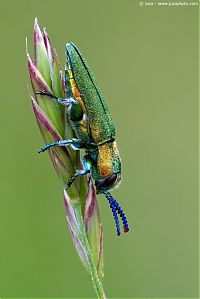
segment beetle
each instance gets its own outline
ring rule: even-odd
[[[55,99],[66,107],[66,114],[76,137],[69,140],[62,140],[45,145],[38,151],[41,153],[54,146],[67,146],[71,145],[75,150],[84,150],[85,154],[82,161],[83,170],[76,170],[75,174],[69,179],[65,188],[68,189],[77,177],[90,173],[91,177],[94,179],[97,194],[103,194],[109,202],[114,218],[118,235],[120,235],[120,227],[118,213],[121,218],[123,225],[124,232],[128,232],[129,228],[127,219],[121,207],[108,191],[111,189],[118,186],[121,180],[121,162],[115,139],[115,129],[110,112],[101,92],[97,86],[95,79],[90,70],[85,60],[76,46],[72,43],[66,43],[66,57],[67,59],[65,71],[65,94],[66,98],[59,98],[52,94],[42,91],[36,93],[42,95],[47,95]]]

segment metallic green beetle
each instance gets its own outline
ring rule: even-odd
[[[75,134],[76,138],[68,140],[62,140],[48,144],[41,148],[38,152],[43,152],[53,146],[71,146],[77,150],[84,149],[85,153],[83,160],[83,170],[76,170],[76,173],[71,177],[67,183],[66,189],[69,188],[77,176],[84,175],[90,173],[95,183],[97,193],[103,193],[108,200],[113,213],[117,230],[117,234],[120,235],[120,227],[117,213],[119,214],[123,223],[124,232],[128,232],[129,228],[127,219],[123,211],[117,202],[108,191],[118,185],[121,180],[121,162],[115,139],[115,128],[109,110],[105,101],[86,62],[75,45],[69,42],[66,46],[67,61],[65,75],[65,92],[66,98],[62,99],[43,91],[37,92],[42,95],[48,95],[54,98],[60,103],[66,106],[67,115]]]

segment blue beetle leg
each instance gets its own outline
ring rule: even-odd
[[[67,190],[78,176],[82,176],[87,174],[89,173],[91,168],[91,164],[89,158],[88,154],[87,156],[86,154],[83,158],[83,168],[85,169],[81,170],[76,170],[76,172],[68,181],[65,188]]]
[[[45,96],[45,95],[53,98],[57,100],[59,103],[67,105],[72,101],[72,99],[60,98],[56,96],[55,95],[45,91],[41,90],[35,93],[43,96]]]
[[[42,147],[41,148],[38,152],[39,153],[43,152],[50,148],[54,146],[66,146],[71,145],[77,149],[81,149],[85,147],[85,143],[77,139],[73,139],[69,140],[63,140],[51,143],[48,144]]]
[[[91,171],[88,170],[76,170],[76,172],[68,181],[65,188],[66,190],[71,186],[75,179],[79,176],[85,175]]]
[[[61,140],[63,141],[59,141],[51,143],[50,143],[40,148],[41,149],[37,152],[39,153],[43,152],[50,148],[54,146],[67,146],[71,144],[72,144],[72,140]]]
[[[73,97],[65,98],[59,98],[56,96],[48,92],[44,91],[41,90],[41,91],[36,92],[36,94],[41,94],[39,95],[46,96],[44,95],[51,97],[55,99],[61,104],[65,105],[68,111],[68,115],[71,121],[78,121],[82,120],[83,116],[83,112],[81,107],[78,101],[76,101]]]
[[[66,185],[65,190],[67,190],[69,188],[76,178],[77,177],[80,175],[76,172],[68,181]]]
[[[46,96],[44,95],[51,97],[55,99],[58,99],[58,97],[44,90],[41,90],[34,93],[44,96]]]

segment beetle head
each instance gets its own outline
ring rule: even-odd
[[[97,191],[101,193],[101,192],[109,190],[113,188],[118,185],[121,179],[121,175],[118,173],[112,173],[111,175],[105,178],[101,179],[97,181],[95,181],[95,185],[97,189]]]

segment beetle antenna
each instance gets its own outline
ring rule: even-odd
[[[109,202],[111,207],[113,212],[113,208],[116,214],[116,210],[117,211],[121,218],[122,219],[123,227],[125,233],[129,231],[129,228],[127,219],[124,212],[123,211],[121,207],[118,203],[112,196],[109,192],[104,192],[104,194]],[[116,225],[117,227],[117,222]],[[114,213],[113,214],[114,216]],[[115,219],[115,216],[114,217]]]
[[[110,207],[112,210],[113,215],[117,231],[117,235],[119,236],[121,234],[120,229],[119,218],[118,220],[117,210],[115,205],[113,201],[113,199],[110,193],[106,192],[103,192],[103,193],[107,199],[110,205]]]
[[[121,232],[120,231],[120,226],[118,217],[117,212],[117,210],[113,203],[111,199],[109,201],[110,207],[112,210],[113,216],[114,218],[117,231],[117,235],[120,236]]]
[[[124,232],[127,233],[129,230],[128,221],[126,217],[124,212],[121,207],[115,199],[114,198],[115,204],[115,206],[117,210],[119,215],[120,215],[121,219],[122,219]]]

